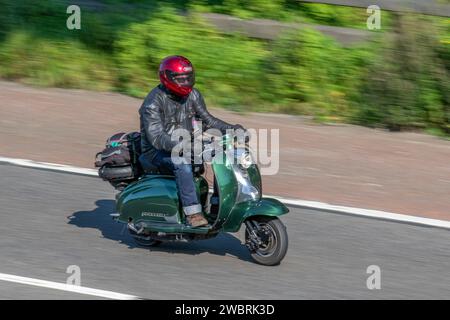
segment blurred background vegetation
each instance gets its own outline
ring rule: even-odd
[[[197,86],[204,94],[209,104],[238,111],[261,111],[308,115],[319,121],[347,122],[393,130],[422,130],[442,136],[450,136],[450,19],[423,15],[382,12],[382,30],[371,32],[370,39],[347,46],[311,27],[288,30],[274,40],[255,39],[242,34],[222,32],[206,22],[202,15],[207,12],[227,14],[244,19],[271,19],[283,22],[365,29],[368,15],[365,9],[299,2],[295,0],[252,0],[132,1],[116,0],[52,1],[0,0],[0,77],[33,85],[115,91],[142,98],[158,83],[157,70],[160,61],[163,57],[174,54],[186,55],[197,69]],[[79,4],[81,8],[81,30],[68,30],[66,9],[69,4]]]

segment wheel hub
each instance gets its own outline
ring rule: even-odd
[[[250,231],[246,240],[246,245],[248,249],[252,252],[258,252],[263,255],[271,254],[271,251],[274,245],[274,234],[269,226],[265,224],[259,224],[256,229],[254,233]]]

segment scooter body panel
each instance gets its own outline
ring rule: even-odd
[[[173,176],[157,175],[146,175],[123,190],[117,197],[117,209],[120,214],[118,220],[122,222],[127,223],[131,221],[135,224],[139,224],[149,231],[173,233],[182,232],[203,233],[206,231],[199,228],[193,230],[185,225],[185,220],[179,200],[178,191],[175,180]],[[208,185],[206,181],[202,176],[195,179],[198,196],[202,203],[206,202],[208,190]]]
[[[238,182],[235,174],[233,174],[234,169],[229,157],[225,157],[221,159],[215,158],[212,164],[215,177],[217,179],[218,191],[220,200],[219,215],[216,223],[222,232],[237,232],[246,219],[252,216],[279,216],[288,213],[289,209],[282,203],[275,199],[261,197],[262,190],[261,177],[258,167],[256,165],[252,165],[248,168],[246,173],[251,183],[259,192],[256,198],[250,199],[246,201],[238,202],[238,198],[242,198],[242,190],[239,189]]]
[[[231,211],[235,203],[236,196],[238,192],[238,187],[234,175],[230,173],[229,163],[226,163],[227,159],[224,159],[225,163],[221,163],[218,161],[214,161],[212,165],[214,173],[217,183],[218,192],[220,200],[219,212],[217,218],[216,225],[221,225],[227,220],[229,212]]]
[[[138,223],[142,221],[150,221],[162,223],[180,223],[179,204],[177,189],[174,178],[170,176],[166,176],[148,175],[125,188],[119,196],[117,200],[117,209],[120,214],[119,221],[126,222],[133,221],[133,223]]]
[[[249,201],[240,203],[235,205],[230,213],[229,217],[224,224],[222,228],[223,232],[237,232],[244,221],[248,218],[252,216],[269,216],[274,217],[279,216],[285,214],[289,212],[289,210],[284,204],[277,200],[272,198],[266,198],[262,197],[259,201]]]

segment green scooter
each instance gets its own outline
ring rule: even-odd
[[[117,213],[113,217],[120,222],[126,223],[130,233],[137,243],[142,246],[155,246],[164,241],[188,241],[212,238],[216,236],[221,232],[238,232],[243,224],[245,225],[245,244],[254,260],[263,265],[276,265],[280,263],[286,254],[288,246],[288,237],[285,226],[278,217],[289,212],[288,208],[276,199],[262,197],[261,175],[257,165],[253,162],[250,150],[247,146],[237,147],[236,142],[231,135],[225,135],[213,142],[219,144],[223,152],[218,153],[210,152],[209,161],[214,174],[214,187],[211,195],[207,181],[200,172],[194,170],[194,177],[198,195],[203,209],[204,216],[210,222],[207,226],[194,228],[187,224],[182,212],[175,180],[172,175],[150,170],[135,181],[126,186],[121,192],[116,195]],[[212,151],[205,142],[203,152]]]

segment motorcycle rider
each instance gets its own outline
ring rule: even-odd
[[[195,72],[191,63],[187,58],[180,56],[170,56],[162,60],[159,69],[160,84],[153,89],[146,97],[139,111],[140,117],[140,125],[142,154],[139,160],[143,164],[148,161],[158,168],[168,170],[174,174],[184,213],[189,224],[193,227],[203,226],[208,224],[202,213],[202,208],[196,192],[191,163],[181,163],[171,158],[172,149],[180,142],[171,139],[171,135],[175,129],[185,129],[193,132],[193,118],[199,118],[207,129],[212,128],[217,129],[223,132],[228,129],[238,129],[245,130],[240,124],[232,125],[214,117],[208,112],[203,98],[199,91],[194,88],[195,78]]]

